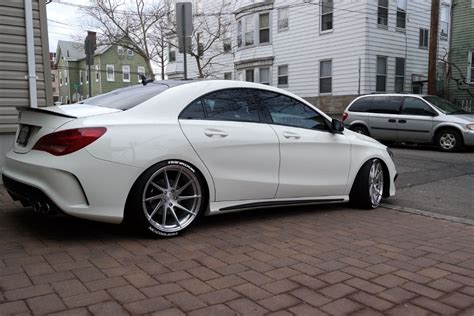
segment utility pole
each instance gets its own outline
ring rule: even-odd
[[[88,31],[88,34],[85,40],[84,46],[85,50],[86,60],[86,64],[88,67],[87,72],[88,70],[89,85],[88,90],[89,88],[89,97],[92,97],[92,86],[91,69],[91,65],[94,65],[94,55],[96,48],[96,32]]]
[[[439,16],[440,4],[440,0],[432,0],[431,11],[430,37],[429,52],[429,57],[428,80],[428,94],[433,95],[437,94],[437,81],[436,83],[437,75],[436,73],[437,65],[438,36]]]

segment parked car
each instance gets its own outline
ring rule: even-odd
[[[301,98],[286,91],[265,85],[235,81],[160,81],[121,89],[85,100],[78,104],[21,110],[16,144],[6,157],[3,179],[6,188],[13,198],[41,213],[56,209],[77,217],[119,224],[124,218],[155,234],[165,236],[175,235],[191,225],[200,214],[207,215],[263,207],[324,203],[351,202],[363,208],[378,208],[382,198],[394,195],[396,170],[388,148],[373,139],[344,129],[342,122],[334,120]]]
[[[464,145],[469,146],[474,146],[474,113],[465,110],[437,96],[430,96],[394,94],[376,94],[358,97],[347,107],[343,114],[343,123],[352,130],[379,140],[388,141],[423,143],[434,143],[443,151],[456,151]]]

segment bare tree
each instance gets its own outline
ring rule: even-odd
[[[447,69],[446,76],[446,80],[451,80],[455,82],[458,89],[466,92],[472,97],[474,97],[474,83],[468,81],[465,75],[463,70],[461,70],[459,66],[453,62],[452,63],[448,57],[453,55],[448,53],[447,51],[442,59],[439,60],[445,63]]]
[[[152,4],[143,0],[95,0],[95,4],[82,9],[92,18],[95,27],[99,29],[98,36],[98,43],[113,45],[117,44],[131,49],[146,60],[148,70],[152,79],[155,79],[151,62],[155,62],[159,64],[162,71],[161,77],[164,79],[164,68],[167,61],[166,54],[166,44],[165,33],[167,12],[165,7],[162,2],[156,4]]]

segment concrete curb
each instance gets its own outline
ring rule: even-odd
[[[427,211],[420,210],[406,207],[388,204],[386,203],[382,203],[381,206],[385,208],[402,212],[414,214],[429,217],[431,218],[444,220],[452,222],[464,224],[472,226],[474,226],[474,220],[466,219],[452,216],[444,215]]]

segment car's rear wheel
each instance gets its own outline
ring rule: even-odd
[[[361,125],[356,125],[352,127],[351,126],[351,130],[357,133],[362,134],[368,136],[369,136],[369,132],[367,128],[365,126]]]
[[[357,175],[350,193],[350,203],[356,206],[367,209],[372,209],[376,208],[380,205],[383,194],[384,186],[384,172],[382,164],[379,159],[371,159],[364,164]]]
[[[453,129],[443,129],[436,134],[436,144],[440,150],[447,152],[451,152],[456,151],[462,146],[462,138],[461,134],[457,131]]]
[[[177,161],[167,161],[156,165],[145,172],[139,179],[135,185],[130,198],[129,205],[133,209],[129,211],[135,219],[136,224],[154,234],[161,236],[174,236],[181,232],[192,224],[200,214],[205,205],[205,193],[203,183],[200,176],[195,169],[185,163]]]

